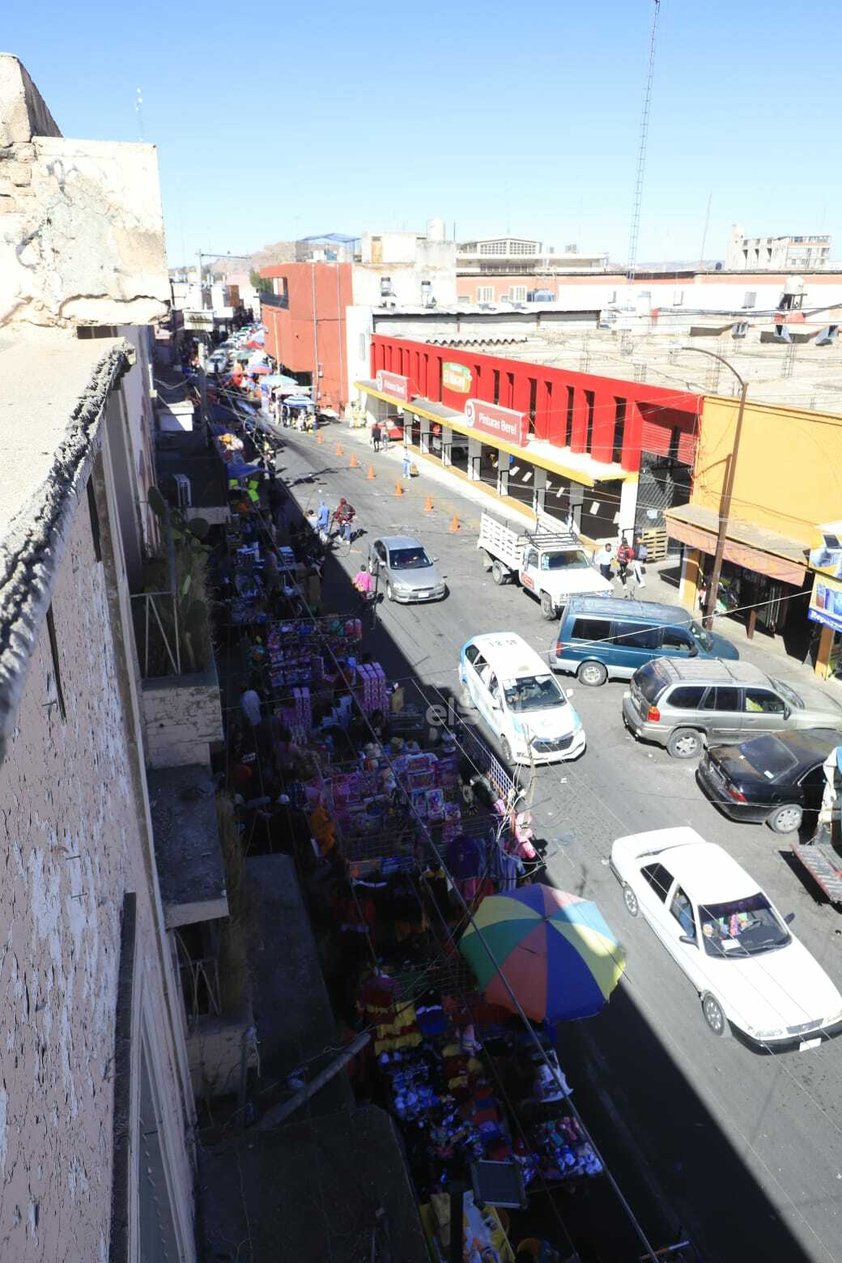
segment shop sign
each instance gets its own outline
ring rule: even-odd
[[[842,583],[820,575],[816,575],[811,596],[808,616],[813,621],[832,628],[837,631],[842,631]]]
[[[410,401],[409,378],[384,370],[378,370],[376,377],[376,385],[378,390],[392,395],[406,402]]]
[[[477,399],[466,400],[464,412],[466,424],[483,433],[521,446],[525,445],[528,432],[527,414],[512,410]]]
[[[442,387],[456,393],[469,394],[472,383],[472,371],[468,366],[453,362],[444,362],[442,366]]]
[[[214,313],[211,311],[195,311],[185,310],[183,314],[183,326],[185,330],[199,332],[213,332],[214,326]]]

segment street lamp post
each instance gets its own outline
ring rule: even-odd
[[[680,349],[705,355],[725,365],[739,382],[740,394],[732,448],[727,458],[727,463],[720,500],[718,532],[712,570],[706,596],[703,623],[709,630],[713,623],[729,524],[737,460],[740,443],[748,384],[726,358],[702,348],[686,346]]]

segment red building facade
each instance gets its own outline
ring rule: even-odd
[[[527,416],[525,455],[531,438],[587,455],[602,463],[619,465],[627,473],[639,473],[643,454],[676,461],[692,469],[702,397],[691,393],[639,383],[375,334],[372,338],[371,355],[372,378],[380,369],[408,378],[410,396],[417,395],[463,413],[469,399],[478,399]]]
[[[262,318],[266,328],[265,350],[288,372],[313,387],[313,397],[319,407],[340,410],[347,401],[347,372],[345,358],[345,310],[352,302],[352,267],[350,263],[318,262],[302,262],[277,265],[262,269],[261,276],[272,281],[275,292],[261,295]]]

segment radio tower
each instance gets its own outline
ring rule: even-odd
[[[638,159],[635,179],[627,261],[627,281],[633,282],[637,258],[638,241],[650,111],[655,60],[657,27],[660,8],[660,0],[653,0],[653,9],[644,100],[640,128]]]

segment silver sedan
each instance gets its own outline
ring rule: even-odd
[[[403,603],[423,602],[441,599],[447,594],[447,588],[435,565],[435,559],[430,559],[421,541],[414,537],[406,536],[379,537],[371,542],[369,549],[369,571],[376,577],[388,600]]]

